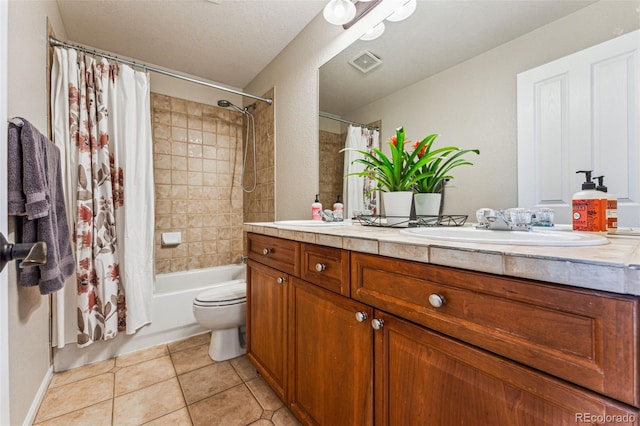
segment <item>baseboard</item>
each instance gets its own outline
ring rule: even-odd
[[[50,366],[47,371],[39,388],[36,394],[29,410],[25,419],[24,418],[23,426],[29,426],[33,424],[39,409],[53,376],[53,366]]]

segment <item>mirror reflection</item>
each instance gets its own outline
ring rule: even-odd
[[[416,141],[431,133],[439,133],[438,144],[480,149],[481,154],[474,162],[474,166],[456,170],[453,185],[447,186],[444,214],[473,214],[478,207],[507,208],[517,205],[517,74],[634,30],[640,27],[638,1],[559,1],[549,2],[527,1],[418,1],[418,7],[410,18],[401,22],[386,22],[385,34],[373,41],[358,41],[320,68],[320,90],[319,109],[321,113],[357,123],[379,126],[381,149],[385,149],[386,142],[398,126],[404,126],[409,140]],[[336,194],[344,194],[344,155],[337,152],[344,146],[348,128],[346,123],[320,117],[320,187],[326,205],[333,203]],[[349,62],[363,55],[372,55],[383,63],[363,73]]]

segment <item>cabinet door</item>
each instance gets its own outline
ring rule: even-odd
[[[596,415],[623,424],[637,424],[638,410],[548,376],[390,315],[377,311],[374,318],[384,320],[383,328],[375,332],[375,425],[510,425],[563,425],[589,423]]]
[[[298,279],[293,279],[290,292],[290,352],[291,372],[289,392],[292,412],[305,423],[319,425],[371,425],[373,421],[372,399],[373,353],[373,335],[370,323],[372,312],[370,307]]]
[[[288,275],[253,261],[249,260],[247,272],[247,356],[276,393],[282,400],[286,401],[287,359],[287,299]]]

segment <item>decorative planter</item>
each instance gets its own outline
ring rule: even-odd
[[[407,227],[410,217],[413,195],[412,191],[399,191],[395,192],[383,192],[382,195],[388,226]]]
[[[442,197],[442,193],[417,193],[414,195],[415,207],[415,211],[417,216],[438,216],[440,212],[440,209]]]

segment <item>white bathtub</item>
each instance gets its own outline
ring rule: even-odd
[[[151,310],[151,324],[145,326],[132,335],[121,333],[113,340],[95,342],[86,348],[78,349],[76,344],[68,344],[63,348],[54,348],[54,371],[62,371],[143,349],[181,339],[208,331],[198,325],[193,315],[192,308],[192,302],[198,294],[222,282],[237,279],[244,278],[246,273],[246,267],[243,263],[181,272],[162,274],[156,276],[154,293],[152,297]]]
[[[244,278],[246,269],[244,264],[236,264],[181,272],[161,274],[156,276],[152,307],[152,323],[150,328],[154,328],[158,333],[166,333],[173,336],[175,331],[178,331],[179,336],[169,340],[175,340],[204,330],[196,322],[192,312],[192,302],[198,294],[222,282]]]

